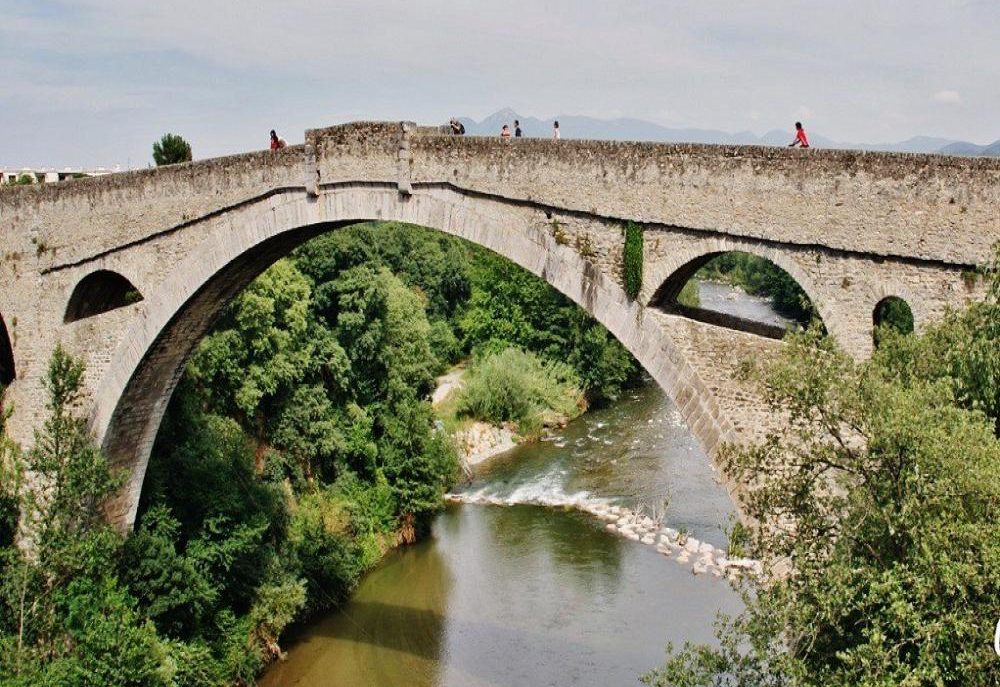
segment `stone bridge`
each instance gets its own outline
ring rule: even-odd
[[[720,252],[738,250],[765,257],[792,275],[810,296],[832,337],[858,358],[871,354],[873,311],[882,299],[896,295],[910,304],[918,328],[946,309],[982,295],[971,271],[987,260],[1000,233],[1000,161],[879,153],[584,141],[516,140],[452,137],[406,123],[361,123],[308,131],[302,146],[48,185],[0,189],[0,378],[9,385],[4,402],[14,408],[9,431],[25,445],[45,413],[44,374],[57,341],[86,361],[87,408],[94,432],[115,467],[128,470],[129,484],[108,510],[120,527],[132,525],[153,440],[185,361],[227,302],[271,263],[311,237],[365,220],[392,220],[431,227],[484,246],[529,269],[578,303],[619,338],[669,395],[710,456],[721,443],[751,437],[769,422],[762,405],[731,374],[744,356],[768,354],[780,342],[669,312],[670,299],[696,267]],[[644,225],[644,287],[633,302],[621,288],[623,225],[629,220]]]

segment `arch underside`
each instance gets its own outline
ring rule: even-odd
[[[637,302],[629,302],[621,287],[595,265],[567,246],[559,245],[545,229],[550,221],[541,210],[488,199],[473,199],[448,190],[434,189],[403,196],[394,188],[355,186],[322,191],[316,200],[291,190],[234,211],[234,216],[210,218],[192,230],[205,237],[179,264],[164,270],[169,275],[144,302],[144,314],[119,344],[95,397],[93,427],[114,467],[127,469],[130,477],[125,491],[109,507],[109,517],[124,529],[133,523],[152,444],[171,395],[195,346],[208,332],[226,304],[272,263],[308,240],[326,232],[364,221],[397,221],[429,227],[476,243],[531,271],[580,305],[626,346],[675,403],[694,434],[710,456],[721,442],[734,440],[734,428],[682,351],[665,331],[658,317],[653,317]]]
[[[98,270],[87,275],[77,284],[70,297],[64,317],[64,323],[70,323],[129,305],[142,300],[142,295],[130,281],[119,273],[108,270]]]
[[[5,387],[15,380],[16,374],[12,344],[4,319],[0,315],[0,387]]]

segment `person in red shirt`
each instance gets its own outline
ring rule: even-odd
[[[799,122],[795,122],[796,134],[796,138],[789,145],[789,147],[793,147],[798,146],[802,148],[808,148],[809,146],[808,140],[802,124]]]
[[[286,147],[287,143],[284,139],[279,137],[274,130],[270,130],[270,151],[276,151]]]

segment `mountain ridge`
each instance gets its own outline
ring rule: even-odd
[[[673,128],[635,118],[602,119],[578,115],[563,114],[543,119],[518,113],[508,106],[478,121],[468,117],[459,117],[469,135],[498,135],[503,124],[508,124],[513,132],[513,121],[519,120],[525,137],[551,137],[553,121],[558,121],[564,137],[603,140],[628,140],[679,143],[698,143],[736,145],[785,146],[794,138],[794,132],[774,129],[760,135],[748,130],[732,133],[720,130],[693,127]],[[1000,140],[984,145],[940,137],[918,135],[899,142],[887,143],[853,143],[836,141],[820,134],[809,133],[810,142],[815,147],[870,151],[922,153],[962,156],[981,156],[1000,157]]]

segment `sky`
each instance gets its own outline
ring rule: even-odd
[[[292,143],[302,141],[304,130],[362,119],[408,120],[437,124],[453,116],[484,117],[506,106],[537,118],[565,114],[646,119],[666,126],[762,132],[804,121],[809,131],[843,142],[895,142],[919,134],[986,143],[1000,139],[1000,0],[759,0],[736,2],[717,0],[505,0],[501,2],[344,0],[159,0],[0,0],[0,168],[86,166],[143,167],[151,163],[151,142],[170,131],[191,141],[196,159],[265,148],[271,127]]]

